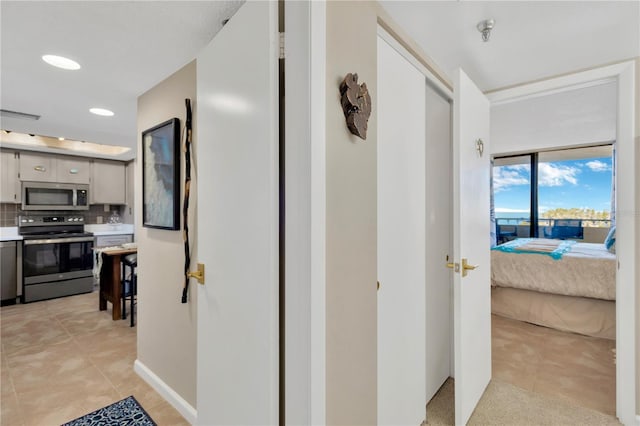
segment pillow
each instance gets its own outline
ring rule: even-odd
[[[612,253],[615,253],[616,238],[615,234],[616,230],[616,226],[612,226],[606,238],[605,239],[604,244],[607,250]]]

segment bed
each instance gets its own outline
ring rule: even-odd
[[[515,240],[497,246],[491,251],[492,310],[494,314],[570,332],[611,339],[615,339],[616,256],[607,250],[605,244],[581,243],[573,241],[528,238]]]

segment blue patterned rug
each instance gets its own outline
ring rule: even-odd
[[[115,425],[122,426],[126,425],[147,426],[157,426],[156,424],[132,395],[122,400],[119,401],[64,424],[63,426],[98,426]]]

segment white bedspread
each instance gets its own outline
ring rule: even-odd
[[[510,253],[491,250],[491,265],[492,285],[500,287],[507,287],[572,296],[578,296],[609,300],[615,300],[615,289],[616,259],[615,255],[607,251],[604,244],[577,243],[558,260],[544,254]]]

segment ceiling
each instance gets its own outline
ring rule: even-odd
[[[41,115],[38,121],[1,117],[0,128],[20,132],[113,145],[135,147],[137,97],[192,60],[222,27],[222,20],[231,17],[243,1],[2,1],[0,5],[1,38],[0,73],[0,102],[2,109]],[[531,1],[527,2],[433,1],[382,1],[383,6],[396,21],[450,77],[460,65],[484,91],[640,56],[640,3],[636,1],[620,2]],[[76,60],[83,67],[78,71],[63,71],[45,64],[40,57],[45,54],[57,54]],[[476,24],[486,18],[496,19],[496,25],[488,43],[482,43]],[[90,107],[104,107],[116,112],[113,117],[100,117],[87,112]],[[128,159],[136,155],[133,150],[117,158]]]
[[[137,97],[192,60],[222,27],[222,19],[231,18],[243,1],[62,1],[4,1],[0,2],[1,39],[0,102],[2,109],[40,115],[38,121],[1,117],[0,128],[19,132],[112,145],[135,146],[137,133],[136,120]],[[40,58],[46,53],[68,57],[80,63],[82,67],[79,71],[60,70],[47,64]],[[102,117],[89,113],[91,107],[108,108],[116,114],[112,117]],[[136,154],[132,151],[117,158],[130,159]]]
[[[461,67],[483,91],[487,91],[640,56],[640,1],[464,1],[381,1],[382,5],[390,15],[423,49],[448,76],[452,76],[455,69]],[[480,21],[491,18],[496,21],[489,42],[484,43],[476,26]]]

